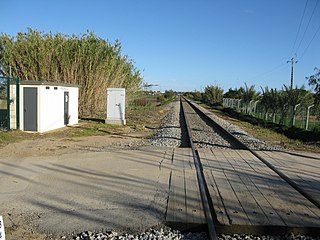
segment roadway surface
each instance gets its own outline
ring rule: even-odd
[[[26,224],[30,226],[36,231],[54,234],[59,236],[88,230],[92,231],[105,229],[121,231],[140,232],[147,228],[159,225],[164,221],[168,195],[168,182],[170,170],[167,165],[171,160],[172,150],[164,148],[158,149],[150,147],[139,150],[117,150],[101,152],[83,152],[53,156],[9,158],[1,158],[0,163],[0,213],[4,218],[6,228],[15,228]]]

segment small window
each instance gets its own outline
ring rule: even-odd
[[[58,90],[58,87],[54,87],[54,90]]]
[[[48,86],[46,86],[46,89],[50,89],[50,87]]]

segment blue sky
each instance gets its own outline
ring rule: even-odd
[[[290,63],[285,63],[296,53],[298,62],[295,66],[294,84],[299,86],[303,84],[309,89],[305,77],[313,74],[315,66],[320,68],[320,0],[309,0],[304,13],[307,0],[270,0],[266,1],[254,0],[222,0],[218,1],[210,0],[96,0],[89,1],[76,0],[27,0],[1,0],[0,31],[12,35],[20,31],[27,31],[27,27],[46,32],[61,32],[67,34],[80,34],[90,30],[102,38],[107,39],[113,42],[118,38],[122,44],[123,54],[130,56],[136,63],[137,68],[141,70],[145,81],[151,84],[159,84],[154,90],[173,89],[179,91],[188,91],[199,90],[208,85],[218,85],[226,90],[247,85],[255,85],[257,90],[266,86],[280,88],[285,84],[290,85]],[[301,23],[303,12],[305,17]],[[301,26],[298,34],[300,22]]]

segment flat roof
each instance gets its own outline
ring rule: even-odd
[[[72,84],[57,82],[40,81],[20,81],[20,85],[41,85],[52,86],[56,86],[73,87],[81,87],[81,85],[76,84]]]

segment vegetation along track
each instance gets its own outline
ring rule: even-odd
[[[320,209],[320,204],[319,200],[315,199],[311,196],[281,171],[274,166],[258,154],[256,150],[277,150],[277,149],[262,143],[261,145],[257,139],[257,143],[252,143],[254,142],[252,138],[246,139],[243,134],[239,134],[239,131],[232,131],[232,133],[215,121],[213,114],[204,111],[202,108],[195,104],[184,98],[181,98],[181,106],[185,120],[191,148],[193,153],[197,174],[199,187],[203,204],[204,210],[210,208],[210,212],[213,212],[212,205],[209,201],[210,197],[208,193],[206,182],[202,171],[201,160],[196,149],[203,148],[240,149],[249,151],[254,155],[271,169],[296,190],[316,206]],[[205,213],[206,218],[208,222],[208,226],[209,234],[211,239],[216,239],[216,235],[213,224],[212,217]]]

